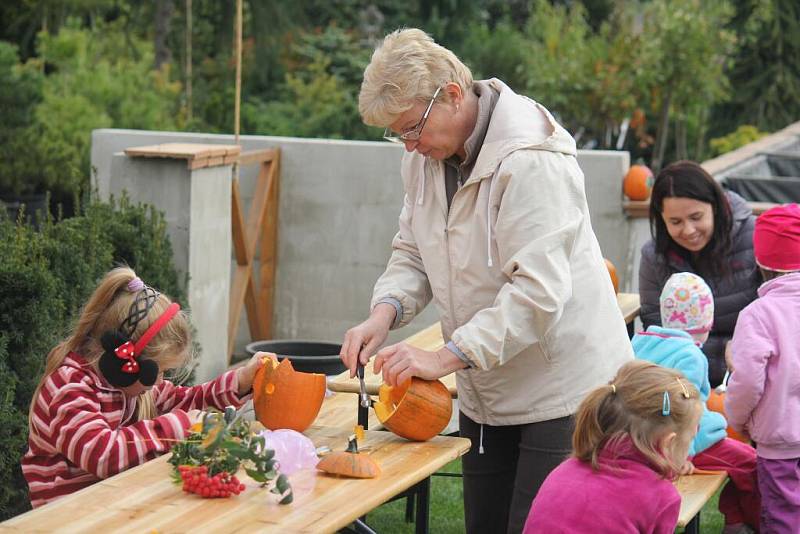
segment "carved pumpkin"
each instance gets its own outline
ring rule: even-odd
[[[323,457],[317,464],[317,469],[330,474],[353,478],[374,478],[380,475],[381,471],[378,465],[371,457],[366,454],[358,452],[357,441],[354,436],[349,439],[348,447],[345,451],[333,452]]]
[[[373,404],[377,418],[385,427],[397,435],[410,440],[425,441],[439,434],[449,423],[452,412],[452,402],[450,393],[445,385],[438,380],[428,381],[415,377],[396,388],[383,383],[379,390],[379,400]]]
[[[604,259],[609,275],[610,276],[615,293],[619,293],[619,282],[616,269],[613,263],[607,259]]]
[[[644,201],[649,198],[654,179],[652,171],[647,166],[641,165],[632,165],[623,180],[623,193],[631,200],[640,201]]]
[[[707,406],[710,411],[717,412],[725,416],[724,405],[724,399],[725,393],[721,392],[716,389],[712,389],[707,402]],[[749,440],[728,426],[726,431],[729,437],[745,443],[750,443]]]
[[[326,383],[325,375],[296,372],[288,358],[279,363],[268,357],[256,373],[253,382],[253,404],[257,420],[270,430],[289,429],[302,432],[310,426],[318,415],[325,395]]]

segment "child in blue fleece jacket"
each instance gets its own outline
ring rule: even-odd
[[[632,342],[636,358],[681,371],[698,390],[704,403],[698,431],[689,451],[691,462],[687,462],[685,472],[691,472],[694,468],[727,471],[730,479],[720,497],[719,508],[725,519],[725,533],[748,533],[758,529],[760,506],[756,477],[756,452],[751,446],[727,437],[726,431],[727,423],[723,415],[709,410],[704,406],[710,393],[708,374],[708,360],[700,349],[712,326],[714,314],[714,303],[711,291],[703,279],[692,273],[675,273],[666,282],[660,298],[662,327],[652,326],[634,336]]]

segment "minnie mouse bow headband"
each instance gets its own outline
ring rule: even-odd
[[[180,310],[179,304],[173,303],[153,322],[135,343],[131,339],[138,324],[147,317],[158,297],[159,293],[142,282],[137,276],[127,284],[127,291],[138,293],[119,329],[105,332],[101,338],[101,344],[104,350],[99,362],[100,369],[107,381],[117,387],[127,387],[138,381],[145,386],[153,385],[158,375],[158,365],[150,359],[138,359],[149,342]]]

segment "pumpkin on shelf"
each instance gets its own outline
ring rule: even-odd
[[[630,200],[639,201],[645,201],[649,199],[654,179],[652,171],[646,165],[632,165],[626,174],[623,181],[623,192]]]
[[[725,388],[718,387],[711,390],[707,403],[707,408],[711,411],[717,412],[725,416],[724,404]],[[728,437],[735,439],[744,443],[750,443],[749,439],[740,434],[728,426],[726,430]]]
[[[609,260],[604,258],[605,264],[609,274],[615,293],[619,293],[619,281],[616,269],[613,263]]]
[[[376,462],[368,455],[358,451],[357,439],[354,435],[349,438],[347,450],[343,451],[333,452],[326,455],[318,462],[317,469],[329,474],[353,478],[375,478],[379,476],[381,472],[380,468]]]
[[[257,420],[270,430],[289,429],[302,432],[308,428],[317,417],[324,398],[326,387],[326,380],[323,374],[304,373],[295,371],[289,359],[285,359],[279,363],[274,358],[265,358],[263,364],[256,373],[253,382],[253,404]]]
[[[414,377],[400,386],[394,387],[384,384],[379,388],[379,398],[373,405],[377,418],[388,429],[397,435],[413,441],[425,441],[439,434],[449,423],[452,413],[452,401],[450,393],[446,386],[439,380],[429,381]]]

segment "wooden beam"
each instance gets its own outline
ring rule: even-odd
[[[246,151],[239,154],[238,161],[240,165],[244,165],[268,162],[274,160],[279,153],[277,149],[261,149],[257,150]]]

